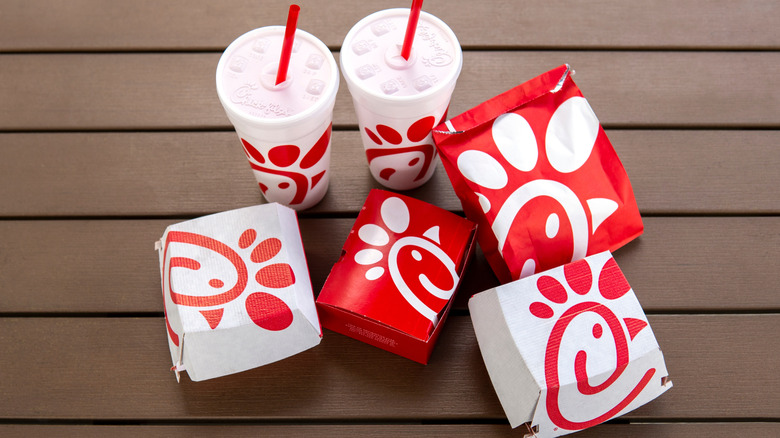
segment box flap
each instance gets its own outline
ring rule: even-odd
[[[577,383],[570,383],[562,387],[543,390],[532,422],[537,437],[555,437],[591,427],[627,413],[651,401],[672,387],[660,348],[656,349],[640,357],[633,359],[627,366],[587,378]]]
[[[275,204],[279,211],[279,216],[283,241],[288,242],[286,249],[289,253],[287,258],[295,273],[304,273],[307,275],[299,275],[296,280],[300,285],[294,289],[297,306],[313,327],[315,327],[321,334],[322,332],[316,308],[308,267],[297,218],[297,213],[293,209],[285,207],[279,204]],[[296,257],[295,254],[303,254],[305,257]]]
[[[295,309],[292,324],[283,330],[277,331],[265,331],[254,325],[246,325],[229,329],[206,332],[186,333],[182,362],[191,381],[200,381],[244,371],[278,361],[319,345],[321,338],[318,327],[314,328],[303,314]]]
[[[501,308],[495,288],[473,296],[469,301],[468,306],[480,350],[492,383],[511,426],[516,427],[531,420],[539,398],[540,386],[534,379],[521,356]]]

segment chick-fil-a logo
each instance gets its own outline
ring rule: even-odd
[[[477,118],[488,117],[488,122],[473,127],[468,117],[449,122],[449,139],[442,138],[441,153],[446,155],[446,166],[458,175],[454,185],[470,216],[482,223],[480,243],[489,261],[502,281],[521,278],[581,259],[588,255],[618,248],[640,234],[643,227],[628,178],[598,119],[587,101],[568,77],[568,68],[554,89],[541,92],[536,83],[518,87],[511,96],[475,109],[467,115]],[[497,106],[506,105],[509,98],[518,99],[518,107],[490,119]]]
[[[378,280],[388,271],[391,280],[402,297],[421,315],[435,324],[438,320],[438,315],[451,297],[460,282],[454,259],[441,248],[441,226],[432,225],[420,235],[410,235],[411,215],[410,210],[404,201],[397,197],[389,197],[383,201],[380,207],[380,216],[382,220],[380,224],[368,223],[358,229],[358,238],[366,246],[354,255],[354,259],[357,264],[367,267],[364,274],[365,278],[371,282]]]
[[[656,374],[656,368],[650,367],[637,373],[642,376],[635,381],[623,376],[631,363],[631,343],[648,325],[644,319],[625,315],[617,316],[609,304],[625,296],[631,289],[613,258],[609,258],[599,272],[595,285],[591,267],[585,259],[564,266],[565,285],[551,275],[543,275],[537,278],[536,286],[542,299],[532,302],[527,308],[533,316],[541,320],[554,322],[545,350],[544,361],[544,378],[548,391],[544,401],[548,417],[557,427],[568,430],[580,430],[603,422],[617,415],[639,396]],[[563,374],[571,375],[573,369],[578,395],[589,398],[588,409],[580,408],[579,412],[567,411],[561,392]],[[612,372],[600,383],[592,384],[588,369],[589,359],[594,364],[602,364]],[[583,411],[587,411],[588,418],[583,417]],[[586,327],[590,333],[582,333]],[[624,390],[615,392],[615,387]],[[570,362],[574,351],[574,361]]]
[[[166,325],[170,339],[176,346],[180,345],[180,337],[170,323],[169,304],[198,310],[212,330],[217,328],[223,319],[225,305],[243,296],[250,283],[249,270],[245,258],[253,262],[254,279],[261,288],[282,289],[295,284],[295,276],[292,268],[287,262],[272,262],[281,251],[283,241],[274,237],[263,239],[255,244],[259,233],[250,227],[242,233],[238,240],[238,250],[214,238],[197,233],[181,231],[169,231],[164,243],[163,258],[166,262],[163,270],[164,306]],[[283,300],[268,292],[258,291],[247,294],[244,304],[245,311],[252,321],[261,328],[276,331],[285,329],[292,323],[293,313]],[[168,255],[173,246],[177,247],[176,255]],[[244,258],[238,251],[247,253]],[[255,265],[259,266],[255,272]]]
[[[278,202],[295,207],[305,202],[308,194],[325,179],[327,168],[320,170],[323,166],[319,165],[329,152],[332,128],[330,124],[310,149],[304,154],[301,147],[292,144],[271,146],[264,155],[258,147],[242,137],[241,142],[251,167],[256,173],[259,185],[266,198],[273,202]]]
[[[246,84],[236,89],[231,96],[231,102],[259,111],[260,116],[273,118],[276,117],[280,118],[292,115],[292,112],[290,108],[279,103],[266,100],[260,95],[255,94],[256,90],[260,89],[260,85],[256,84]]]
[[[365,151],[370,169],[379,182],[388,187],[398,190],[407,190],[423,184],[432,174],[435,169],[434,162],[437,155],[431,136],[431,131],[435,123],[435,116],[426,116],[414,122],[406,129],[400,132],[392,127],[383,124],[379,124],[372,128],[364,127],[363,131],[370,141],[378,147],[367,147]],[[405,132],[405,136],[400,133]]]

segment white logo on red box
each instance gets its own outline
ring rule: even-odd
[[[404,201],[397,197],[389,197],[382,202],[379,213],[383,223],[377,224],[370,223],[362,225],[358,231],[358,236],[365,247],[354,254],[354,260],[357,264],[367,267],[363,276],[370,282],[376,281],[388,275],[397,289],[406,301],[420,314],[435,324],[438,320],[438,315],[451,297],[458,285],[459,278],[453,258],[441,248],[441,226],[433,225],[420,235],[414,235],[410,227],[412,220],[410,210]],[[440,284],[435,284],[428,274],[443,270],[446,274],[438,277]],[[435,297],[433,303],[427,296]]]

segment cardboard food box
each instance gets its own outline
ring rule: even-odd
[[[181,371],[186,370],[191,380],[198,381],[243,371],[282,359],[318,345],[322,336],[296,215],[292,209],[274,203],[239,209],[203,217],[169,226],[156,246],[159,253],[166,325],[171,356],[177,380]]]
[[[318,310],[324,327],[416,361],[425,364],[428,360],[474,247],[475,224],[454,214],[413,198],[380,190],[372,189],[344,245],[341,258],[334,266],[317,299]]]
[[[512,427],[526,424],[530,436],[555,437],[590,427],[626,413],[654,399],[671,387],[663,356],[638,300],[609,251],[473,295],[469,302],[469,308],[480,349],[494,388]]]

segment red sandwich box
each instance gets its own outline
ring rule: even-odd
[[[341,258],[334,266],[317,299],[318,311],[323,327],[422,363],[427,363],[474,247],[476,225],[468,220],[427,203],[405,196],[381,190],[372,189],[344,245]]]

